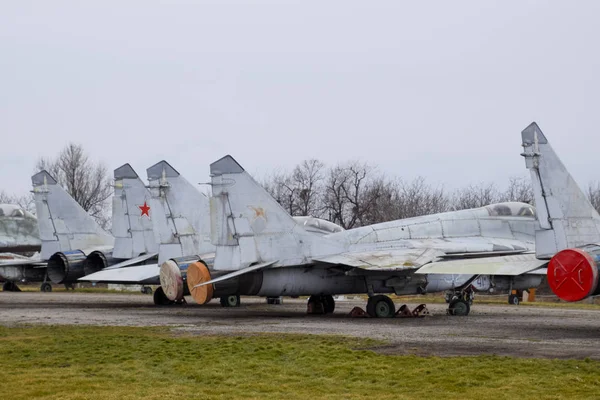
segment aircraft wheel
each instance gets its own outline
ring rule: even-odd
[[[151,287],[149,287],[145,286],[147,287],[142,287],[141,292],[144,294],[152,294],[153,292]]]
[[[311,295],[308,300],[307,305],[307,313],[310,314],[324,314],[325,312],[325,305],[323,301],[323,296],[313,295]]]
[[[282,297],[267,297],[266,300],[267,304],[274,305],[278,305],[282,304]]]
[[[335,308],[335,301],[332,295],[324,295],[323,297],[322,295],[322,300],[324,312],[325,314],[329,314],[334,312]]]
[[[448,309],[448,313],[449,315],[458,316],[467,316],[470,312],[470,307],[469,302],[466,301],[461,299],[454,299],[450,304]]]
[[[19,292],[21,291],[19,287],[13,282],[9,281],[8,281],[3,284],[3,291],[12,292]]]
[[[50,283],[46,282],[45,282],[41,284],[40,289],[41,292],[52,292],[52,285]]]
[[[518,296],[514,294],[510,294],[508,298],[508,304],[513,305],[519,305],[520,301]]]
[[[162,287],[159,286],[154,292],[153,300],[155,305],[169,305],[173,304],[173,301],[169,300],[166,296],[162,288]]]
[[[220,302],[223,307],[239,307],[240,305],[240,296],[238,295],[230,295],[228,296],[224,296],[220,298]]]
[[[369,298],[367,305],[367,312],[371,317],[384,318],[389,318],[395,316],[395,306],[392,300],[388,296],[384,295],[378,295]]]

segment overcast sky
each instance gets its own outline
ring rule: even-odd
[[[493,181],[504,186],[509,176],[526,176],[520,145],[520,131],[535,119],[580,184],[600,179],[600,22],[600,2],[594,1],[388,1],[222,1],[15,1],[0,2],[0,188],[10,193],[26,193],[36,160],[41,156],[53,156],[70,141],[81,143],[94,159],[103,161],[111,171],[127,161],[145,178],[145,169],[164,158],[192,182],[207,181],[209,164],[229,153],[250,172],[262,176],[275,169],[290,168],[304,159],[317,158],[331,164],[356,158],[379,166],[382,172],[407,178],[424,175],[429,182],[453,188],[472,183]]]

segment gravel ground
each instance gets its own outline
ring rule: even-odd
[[[24,292],[18,293],[0,292],[0,324],[6,326],[21,324],[112,325],[125,326],[170,326],[174,331],[203,335],[209,334],[278,333],[289,333],[346,335],[383,340],[387,343],[376,350],[384,353],[451,356],[487,354],[527,357],[594,359],[600,360],[600,311],[554,308],[474,304],[469,317],[452,317],[446,315],[444,304],[429,304],[432,315],[424,318],[396,319],[351,318],[347,315],[354,306],[365,307],[365,300],[337,300],[335,314],[323,316],[306,315],[306,300],[285,298],[283,305],[268,305],[261,298],[242,298],[242,306],[238,308],[222,308],[216,299],[206,306],[191,305],[158,307],[153,305],[152,296],[136,294],[54,293]]]

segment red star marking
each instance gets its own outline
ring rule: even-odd
[[[148,206],[146,200],[143,205],[137,206],[140,208],[141,212],[141,216],[147,216],[149,219],[149,216],[150,206]]]

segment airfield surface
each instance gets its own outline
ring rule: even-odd
[[[404,354],[448,356],[485,354],[524,357],[591,359],[600,360],[600,310],[585,310],[554,307],[545,307],[474,304],[468,317],[447,317],[445,304],[428,304],[432,315],[424,318],[396,318],[390,319],[352,318],[347,315],[354,306],[365,307],[365,301],[361,299],[337,300],[335,313],[328,315],[306,315],[306,300],[285,298],[282,305],[267,305],[264,298],[242,298],[242,306],[238,308],[222,308],[217,299],[202,307],[192,303],[180,306],[155,307],[149,295],[131,294],[59,292],[51,293],[27,292],[16,293],[0,292],[0,325],[11,326],[28,324],[123,326],[169,326],[175,331],[200,335],[272,333],[288,333],[342,335],[382,340],[387,343],[374,350],[387,354]],[[418,304],[413,302],[411,308]]]

